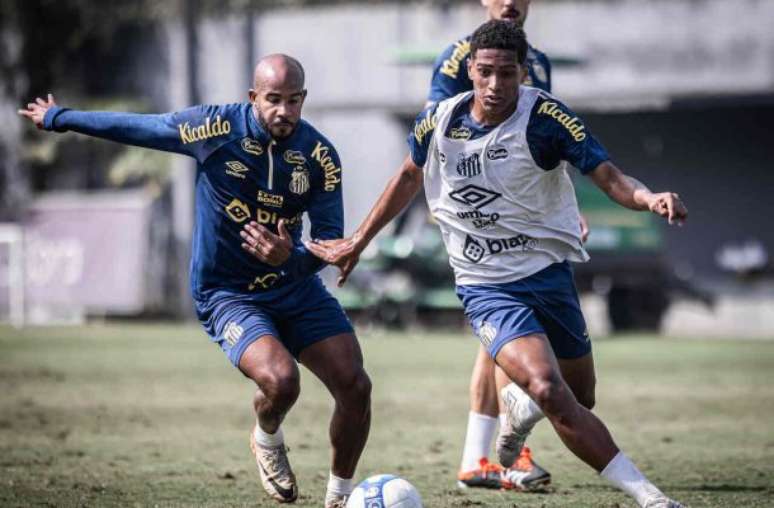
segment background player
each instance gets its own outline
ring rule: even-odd
[[[330,239],[342,236],[341,164],[332,144],[300,116],[306,94],[303,69],[297,60],[284,55],[270,55],[258,62],[248,103],[219,106],[198,106],[175,113],[156,115],[74,111],[57,106],[52,95],[29,104],[19,112],[41,128],[58,132],[73,131],[114,141],[189,155],[197,160],[196,193],[196,215],[191,264],[191,286],[198,316],[212,340],[218,343],[234,365],[257,385],[254,401],[256,421],[250,440],[264,489],[279,502],[294,502],[298,493],[295,477],[288,462],[281,423],[300,393],[298,360],[324,383],[336,402],[329,430],[333,451],[325,507],[343,507],[351,488],[353,474],[367,438],[370,422],[370,381],[363,368],[360,348],[351,326],[338,302],[327,292],[316,272],[324,265],[301,245],[302,213],[309,215],[312,235]]]
[[[339,282],[343,284],[369,242],[412,198],[423,184],[431,213],[440,225],[465,312],[480,340],[504,372],[529,395],[512,407],[516,430],[523,435],[545,414],[568,449],[644,507],[680,507],[652,485],[617,447],[604,424],[589,410],[594,404],[594,372],[591,348],[568,261],[584,261],[589,258],[582,246],[577,203],[564,161],[574,164],[616,203],[634,210],[648,210],[679,224],[688,214],[676,193],[651,193],[643,184],[623,174],[610,160],[605,150],[588,132],[580,119],[558,100],[533,87],[520,87],[528,45],[523,31],[507,21],[490,20],[473,33],[469,71],[475,90],[446,100],[420,114],[409,140],[411,152],[363,223],[350,238],[308,243],[310,250],[342,270]],[[493,227],[482,229],[457,211],[472,209],[499,216]],[[461,140],[452,134],[468,128],[472,136]]]

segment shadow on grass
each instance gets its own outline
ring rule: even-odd
[[[708,485],[705,484],[701,485],[684,487],[686,486],[665,486],[665,490],[669,490],[673,489],[682,491],[697,492],[765,492],[771,490],[774,494],[774,487],[770,486],[728,485],[730,484],[713,485]]]

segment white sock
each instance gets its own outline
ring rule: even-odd
[[[615,486],[634,498],[640,506],[644,506],[646,501],[655,497],[662,497],[665,495],[643,475],[625,454],[619,452],[604,469],[600,474]]]
[[[353,483],[352,479],[346,479],[335,476],[331,471],[329,474],[329,480],[327,486],[327,494],[335,496],[349,496],[353,489]]]
[[[469,415],[462,460],[460,467],[461,471],[468,471],[478,469],[480,459],[484,458],[488,458],[491,447],[492,440],[497,426],[498,419],[490,416],[470,411]]]
[[[545,417],[540,407],[515,383],[511,383],[502,389],[502,393],[509,393],[516,397],[518,401],[517,406],[517,416],[524,429],[530,429],[539,421]]]
[[[275,434],[267,433],[261,429],[260,425],[256,425],[255,428],[254,433],[256,444],[268,448],[275,448],[284,445],[284,436],[281,428],[278,428]]]

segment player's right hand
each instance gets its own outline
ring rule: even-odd
[[[18,114],[28,118],[33,122],[38,129],[43,129],[44,125],[44,118],[47,111],[56,105],[52,94],[48,94],[46,101],[40,98],[36,98],[35,102],[29,103],[27,104],[27,108],[18,110]]]
[[[327,263],[338,267],[340,271],[340,275],[337,281],[338,286],[342,287],[345,283],[348,277],[359,261],[360,251],[353,239],[349,238],[328,240],[316,240],[303,242],[307,249],[320,259]]]

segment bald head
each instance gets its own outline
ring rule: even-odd
[[[283,139],[292,135],[300,119],[301,111],[306,94],[304,87],[304,70],[300,63],[292,57],[282,54],[272,54],[261,59],[256,66],[254,73],[254,88],[249,90],[249,97],[256,117],[275,139]]]
[[[303,89],[305,78],[304,69],[298,60],[287,55],[281,54],[273,54],[264,57],[259,61],[255,68],[254,75],[254,89],[260,90],[267,86],[281,88],[294,88]]]

